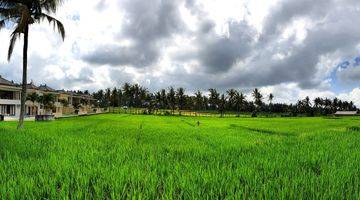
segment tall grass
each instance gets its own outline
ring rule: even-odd
[[[27,122],[25,130],[17,131],[15,122],[0,123],[0,199],[52,199],[56,198],[67,199],[125,199],[129,198],[156,199],[302,199],[360,199],[360,122],[359,118],[328,119],[324,118],[275,118],[271,119],[229,118],[174,117],[119,115],[103,115],[60,120],[48,123]]]

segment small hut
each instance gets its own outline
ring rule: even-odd
[[[333,115],[338,116],[356,116],[358,114],[357,111],[338,111]]]

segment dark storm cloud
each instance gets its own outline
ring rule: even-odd
[[[206,39],[200,43],[199,59],[200,59],[202,65],[207,67],[205,68],[210,72],[226,72],[238,61],[244,58],[249,55],[253,41],[253,34],[254,32],[249,25],[244,22],[229,22],[228,27],[229,31],[228,36],[211,36]],[[205,24],[205,26],[200,29],[201,34],[208,33],[211,28],[211,24]]]
[[[125,10],[125,21],[118,39],[121,40],[125,38],[131,41],[131,46],[113,45],[99,47],[89,54],[84,56],[84,59],[89,62],[96,64],[109,64],[114,66],[125,65],[130,65],[134,67],[146,67],[158,61],[163,46],[162,42],[172,36],[172,34],[182,32],[184,29],[184,25],[179,12],[179,5],[182,1],[164,0],[147,1],[141,0],[127,0],[119,5]]]
[[[302,1],[296,0],[281,0],[277,5],[272,11],[270,15],[268,15],[265,21],[263,32],[261,39],[266,41],[270,39],[271,37],[276,36],[294,20],[302,17],[316,19],[318,20],[325,17],[331,9],[331,6],[335,6],[334,4],[334,0],[300,0]]]
[[[360,15],[357,9],[359,3],[353,4],[338,5],[334,3],[336,1],[326,1],[326,6],[324,1],[284,1],[284,3],[271,14],[265,24],[265,37],[270,36],[270,40],[265,43],[261,38],[256,49],[253,54],[253,59],[238,73],[231,72],[224,82],[227,86],[236,85],[244,85],[261,86],[272,85],[289,82],[293,82],[298,83],[300,87],[305,89],[321,87],[326,75],[319,78],[317,77],[319,68],[318,67],[321,57],[338,52],[340,56],[357,54],[356,48],[360,41],[360,29],[353,25],[360,23],[359,19]],[[311,18],[315,21],[322,21],[307,32],[307,37],[299,44],[295,45],[295,40],[294,35],[285,41],[280,42],[279,33],[296,19],[301,16]],[[273,56],[280,53],[286,56],[282,59],[274,59]]]
[[[149,45],[140,46],[140,45],[129,47],[127,47],[116,45],[99,46],[95,51],[90,54],[84,56],[83,58],[87,61],[94,64],[102,65],[106,64],[114,66],[131,65],[135,67],[142,67],[147,66],[154,62],[158,60],[159,54],[159,50],[153,46],[149,44]]]
[[[317,27],[318,28],[308,32],[308,35],[301,45],[294,48],[290,51],[290,55],[284,59],[275,61],[268,57],[268,64],[264,66],[257,79],[266,80],[263,84],[268,84],[286,82],[298,82],[302,88],[313,88],[318,86],[320,80],[316,80],[316,74],[318,70],[317,66],[320,61],[321,56],[337,52],[344,52],[350,50],[355,51],[356,46],[360,41],[360,30],[353,26],[353,20],[349,19],[341,19],[341,22],[339,21],[330,22]],[[259,68],[260,64],[255,62],[256,68]],[[266,59],[266,57],[262,57],[261,59]]]
[[[235,37],[240,39],[236,42],[231,42],[227,43],[231,37],[210,40],[200,43],[200,48],[203,52],[200,53],[199,59],[209,73],[203,76],[210,83],[220,88],[233,87],[258,87],[292,82],[297,83],[302,89],[319,88],[323,88],[327,75],[318,74],[320,68],[329,66],[321,66],[320,59],[324,56],[336,54],[341,56],[357,55],[357,46],[360,42],[360,29],[353,24],[360,24],[360,14],[357,9],[359,6],[359,2],[344,4],[340,6],[334,3],[336,1],[326,1],[329,5],[324,4],[325,1],[300,1],[286,1],[285,4],[276,9],[269,16],[265,27],[276,27],[274,30],[267,28],[264,29],[268,34],[275,33],[265,45],[264,41],[259,40],[256,46],[248,45],[252,42],[240,42],[241,41],[250,41],[255,40],[255,33],[244,39],[241,37]],[[302,17],[310,18],[315,21],[322,21],[307,31],[307,36],[300,44],[296,44],[296,36],[294,35],[285,40],[280,38],[280,33],[297,18]],[[240,33],[251,32],[251,27],[243,27],[238,29]],[[238,68],[231,68],[240,60],[248,59],[249,61],[245,63],[241,63]],[[357,78],[356,73],[342,75],[353,80]],[[197,84],[198,77],[194,79],[194,83],[200,87],[207,84],[202,82]],[[282,54],[285,58],[273,58],[278,54]],[[219,72],[228,72],[220,76]],[[291,12],[283,11],[287,9],[293,10]],[[184,82],[190,81],[188,76]],[[250,53],[245,50],[253,49]],[[244,48],[243,52],[240,48]]]
[[[321,66],[320,60],[325,56],[336,55],[336,59],[343,57],[358,55],[357,46],[360,42],[360,28],[354,24],[360,24],[359,1],[353,0],[302,0],[284,0],[275,5],[265,20],[262,31],[258,32],[245,21],[229,21],[227,34],[220,34],[215,31],[216,24],[208,15],[199,2],[195,0],[176,1],[162,0],[151,1],[135,0],[120,4],[125,11],[125,22],[119,35],[119,42],[124,37],[132,42],[130,46],[123,46],[115,44],[99,46],[96,50],[84,57],[86,61],[100,65],[108,64],[114,66],[128,65],[139,68],[148,66],[157,63],[161,58],[164,52],[162,47],[166,45],[165,41],[175,34],[186,32],[188,38],[193,38],[193,48],[180,50],[172,56],[172,65],[179,65],[174,73],[164,73],[159,77],[146,76],[151,82],[152,88],[160,88],[164,85],[179,85],[189,88],[201,88],[216,87],[220,88],[239,87],[257,87],[287,83],[297,83],[302,89],[321,88],[329,75],[319,74],[320,69],[329,66]],[[312,24],[306,31],[306,38],[299,42],[295,34],[287,38],[282,38],[283,31],[299,19],[305,19]],[[187,32],[186,28],[182,21],[179,11],[179,6],[183,3],[198,20],[197,30],[193,32]],[[199,65],[196,73],[189,73],[182,67],[191,61],[198,61]],[[357,79],[357,73],[344,72],[338,75],[345,79]]]
[[[324,23],[319,24],[311,30],[308,31],[308,35],[301,45],[294,50],[289,57],[278,64],[275,64],[272,71],[274,74],[273,78],[279,78],[280,80],[297,81],[304,88],[311,88],[315,87],[314,82],[316,83],[314,75],[317,71],[317,65],[320,61],[321,56],[324,56],[332,53],[339,52],[340,54],[344,54],[350,51],[353,55],[356,51],[356,47],[360,41],[360,29],[353,25],[355,23],[360,23],[359,14],[357,11],[346,10],[346,14],[343,10],[338,10],[334,9],[331,13],[329,13]],[[282,77],[277,76],[285,73],[286,75]]]

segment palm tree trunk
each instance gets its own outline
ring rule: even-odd
[[[23,55],[23,68],[22,83],[21,100],[20,119],[19,117],[18,129],[22,129],[23,127],[24,120],[25,114],[25,108],[27,89],[27,62],[28,44],[28,34],[29,28],[27,24],[25,27],[24,36]]]

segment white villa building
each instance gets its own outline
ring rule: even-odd
[[[0,76],[0,115],[1,115],[8,119],[14,119],[19,117],[20,111],[20,96],[21,88],[13,82],[9,81],[5,79]]]
[[[53,115],[56,117],[61,117],[65,115],[81,115],[101,112],[101,108],[95,108],[94,103],[95,105],[96,100],[92,98],[92,96],[88,94],[79,94],[62,90],[55,90],[51,88],[46,85],[37,86],[32,83],[27,85],[27,96],[35,93],[39,96],[42,96],[46,94],[52,94],[55,96],[55,100],[54,105],[52,109],[45,109],[41,103],[37,102],[33,102],[30,100],[27,101],[25,110],[26,114],[26,120],[34,120],[36,115]],[[20,113],[20,108],[21,100],[20,102],[21,92],[21,85],[17,84],[12,81],[7,80],[0,76],[0,120],[11,121],[12,120],[18,120]]]

